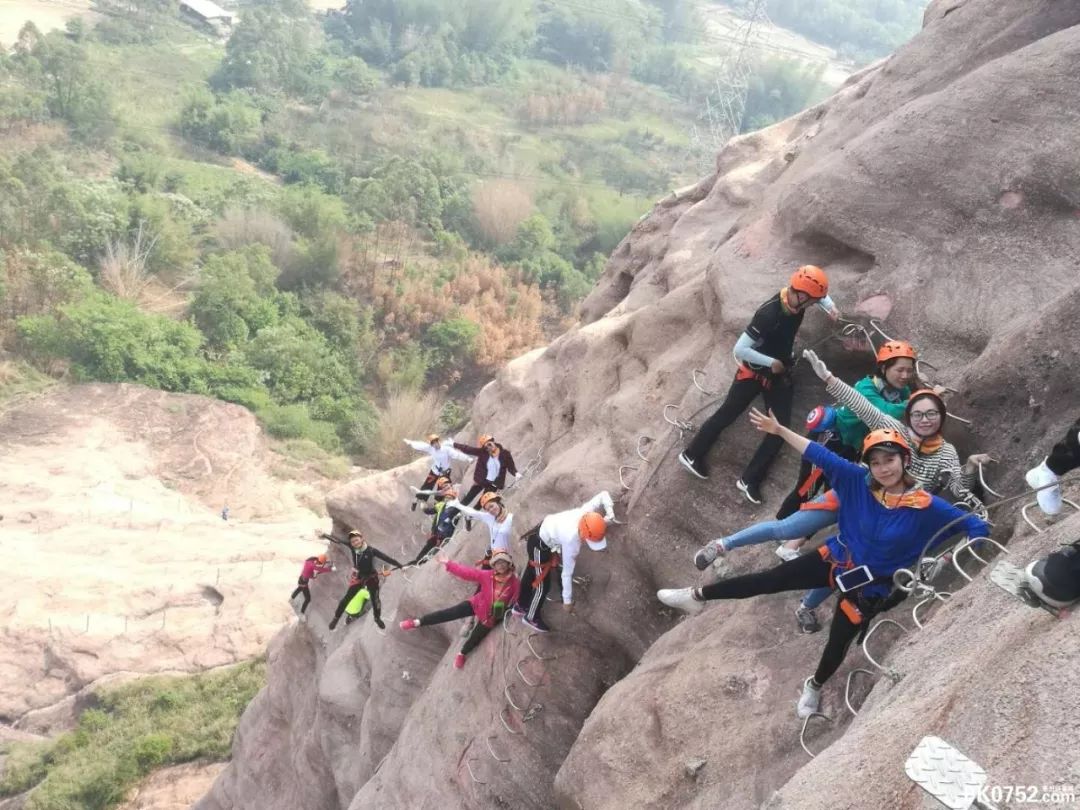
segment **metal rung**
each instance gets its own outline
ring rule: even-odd
[[[934,591],[933,595],[919,602],[913,607],[911,612],[913,620],[918,629],[923,630],[924,626],[918,617],[918,609],[924,605],[937,601],[946,602],[952,595],[946,591],[938,592]]]
[[[504,696],[513,709],[520,712],[524,712],[526,707],[518,706],[513,699],[511,692],[511,686],[509,683],[504,690]]]
[[[938,370],[936,366],[929,362],[921,359],[916,359],[915,363],[916,369],[916,374],[920,380],[927,382],[927,377],[922,371],[922,367],[927,367],[936,373]]]
[[[524,673],[521,666],[522,662],[526,661],[531,659],[521,659],[515,666],[517,673],[521,679],[527,686],[535,688],[543,682],[543,678],[534,683],[529,680]]]
[[[954,414],[948,411],[946,415],[948,419],[949,418],[959,422],[963,424],[968,427],[971,427],[973,424],[972,420],[967,419]]]
[[[841,331],[841,335],[845,337],[851,337],[856,335],[856,333],[861,334],[866,340],[872,354],[876,354],[876,348],[874,345],[872,337],[862,324],[853,322],[849,322]]]
[[[832,719],[820,712],[815,712],[805,718],[802,725],[799,738],[800,744],[805,752],[812,758],[816,756],[809,748],[806,744],[805,739],[806,731],[810,721],[815,717],[820,717],[832,724]]]
[[[524,727],[521,732],[513,730],[507,722],[505,716],[504,716],[508,708],[504,705],[499,712],[499,719],[502,724],[510,734],[518,736],[524,736]]]
[[[642,434],[638,437],[636,445],[636,454],[641,460],[647,463],[648,459],[646,455],[642,450],[642,446],[643,440],[647,440],[649,442],[654,442],[653,437]]]
[[[485,744],[492,758],[501,763],[507,763],[511,761],[510,757],[500,757],[495,751],[491,744],[492,736],[488,735],[484,737]]]
[[[538,660],[543,661],[555,660],[558,656],[557,655],[543,656],[538,653],[533,646],[532,639],[538,635],[534,633],[528,636],[526,640],[527,645],[530,651]]]
[[[1032,529],[1039,533],[1045,530],[1035,524],[1028,515],[1028,510],[1032,507],[1038,507],[1038,502],[1034,501],[1025,505],[1022,509],[1022,515],[1024,519]],[[1061,502],[1080,512],[1080,505],[1068,499],[1063,498]]]
[[[694,426],[690,423],[676,418],[672,418],[668,416],[669,409],[681,410],[680,406],[673,404],[666,404],[663,409],[663,419],[669,424],[675,427],[681,432],[688,432],[693,430]]]
[[[851,687],[854,676],[858,674],[875,675],[874,671],[858,668],[853,670],[848,674],[845,689],[845,702],[846,706],[853,716],[857,716],[858,712],[853,706],[850,699],[850,695]]]
[[[986,481],[984,474],[984,467],[981,461],[978,465],[978,475],[980,483],[984,491],[998,498],[1003,498],[1004,496],[992,489]]]
[[[704,371],[700,369],[692,369],[692,380],[695,387],[703,393],[709,396],[717,396],[719,392],[714,392],[707,389],[699,382],[699,376],[704,378],[706,375]]]
[[[518,634],[511,631],[510,627],[513,623],[514,616],[512,610],[506,610],[503,615],[502,621],[504,632],[511,636],[515,636]]]
[[[869,319],[869,326],[879,333],[886,341],[890,341],[895,340],[884,332],[881,327],[879,322],[874,319]]]
[[[971,546],[976,542],[986,542],[994,545],[1005,554],[1008,554],[1008,550],[998,542],[992,539],[983,537],[970,538],[958,546],[954,549],[952,562],[957,571],[970,583],[974,579],[964,571],[958,562],[961,552],[966,550],[974,557],[985,565],[987,565],[988,561],[979,556]]]
[[[473,770],[471,762],[472,762],[471,758],[467,758],[465,761],[466,766],[470,776],[475,783],[483,785],[488,783],[479,779],[475,774]]]
[[[869,629],[863,640],[862,648],[865,656],[870,663],[883,672],[892,674],[889,669],[881,664],[873,658],[869,651],[868,645],[871,637],[877,629],[886,624],[890,624],[896,626],[906,635],[909,631],[903,625],[896,621],[889,619],[881,619]]]
[[[640,469],[636,466],[626,465],[619,466],[618,475],[621,486],[626,490],[632,489],[631,485],[626,483],[624,475],[624,470],[631,470],[636,472]]]

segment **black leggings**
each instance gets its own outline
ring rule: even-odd
[[[472,605],[467,600],[456,605],[424,615],[419,620],[421,626],[431,625],[448,622],[460,619],[466,619],[474,616]],[[492,629],[480,622],[478,618],[460,650],[461,654],[466,655],[473,651]]]
[[[350,585],[344,596],[340,601],[335,609],[334,620],[339,619],[349,603],[358,592],[365,587],[368,587],[373,614],[375,621],[381,620],[381,602],[379,592],[379,576],[377,574],[363,579]]]
[[[304,598],[300,611],[301,614],[305,613],[308,606],[311,600],[311,596],[309,587],[306,581],[300,583],[290,596],[290,602],[298,596],[296,595],[303,594]]]
[[[747,410],[759,394],[763,397],[766,410],[771,409],[781,425],[789,426],[795,389],[786,374],[777,376],[768,388],[757,378],[734,380],[722,404],[703,424],[686,448],[685,455],[693,461],[702,461],[719,438],[721,432]],[[778,435],[765,435],[741,476],[745,483],[756,486],[760,485],[784,443]]]
[[[812,486],[808,487],[804,495],[800,491],[815,469],[814,465],[804,458],[801,463],[797,482],[792,490],[786,497],[776,514],[776,520],[782,520],[798,511],[801,505],[811,500],[819,494],[829,488],[828,478],[822,473],[818,481]],[[858,452],[844,444],[840,438],[834,435],[823,444],[824,447],[846,459],[853,461],[858,457]],[[820,434],[808,434],[808,438],[812,441],[816,441]]]
[[[440,476],[449,476],[449,471],[433,471],[429,470],[419,489],[423,491],[430,491]],[[414,498],[418,501],[426,503],[429,497],[429,494],[421,494],[417,493]]]
[[[471,504],[472,500],[478,495],[484,492],[495,492],[498,490],[490,481],[483,484],[475,484],[469,489],[464,498],[460,499],[460,503],[467,506]],[[479,460],[477,463],[481,463]]]
[[[1066,435],[1062,440],[1055,444],[1046,462],[1048,467],[1057,475],[1061,476],[1072,470],[1080,467],[1080,438],[1077,433],[1080,429],[1080,418],[1067,429]]]
[[[721,599],[741,599],[759,595],[791,591],[799,591],[829,586],[830,563],[823,560],[819,554],[811,553],[783,563],[765,571],[726,579],[701,588],[700,593],[706,600]],[[853,623],[842,609],[838,598],[831,624],[828,639],[814,676],[814,681],[822,686],[836,671],[843,661],[850,645],[873,615],[873,610],[863,610],[864,617],[859,624]],[[882,600],[868,600],[872,604]]]

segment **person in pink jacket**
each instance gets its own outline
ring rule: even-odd
[[[309,584],[318,574],[331,572],[333,568],[327,561],[327,555],[322,554],[307,558],[304,562],[301,574],[298,580],[298,586],[290,596],[290,602],[302,593],[304,599],[300,611],[300,618],[304,618],[311,599]]]
[[[454,667],[460,669],[464,667],[466,656],[475,649],[502,618],[506,610],[516,602],[520,585],[511,556],[507,551],[497,550],[490,557],[491,570],[470,567],[451,561],[440,555],[436,561],[446,567],[447,571],[461,579],[477,583],[479,588],[469,599],[451,607],[430,613],[418,618],[404,620],[400,624],[401,630],[411,630],[421,626],[437,624],[475,616],[477,620],[454,661]]]

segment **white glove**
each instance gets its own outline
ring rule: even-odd
[[[809,362],[814,373],[823,381],[826,383],[833,377],[827,366],[816,354],[813,350],[807,349],[803,351],[803,357]]]

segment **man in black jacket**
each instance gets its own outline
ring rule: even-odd
[[[374,622],[380,629],[384,629],[385,625],[381,618],[381,603],[379,591],[380,577],[374,566],[375,558],[381,559],[399,569],[403,567],[401,563],[368,544],[362,533],[356,529],[349,532],[348,543],[333,538],[338,545],[347,545],[350,552],[352,564],[348,590],[338,604],[334,615],[329,624],[329,629],[334,630],[349,603],[359,590],[366,587],[370,593]]]

